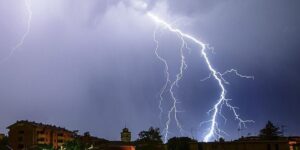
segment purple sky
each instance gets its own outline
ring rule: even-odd
[[[300,135],[299,102],[300,76],[300,54],[300,0],[251,0],[245,1],[223,0],[147,0],[148,7],[144,9],[129,0],[31,0],[32,18],[30,31],[22,46],[6,61],[0,64],[0,132],[7,132],[6,127],[16,121],[24,119],[58,125],[72,130],[89,131],[93,135],[113,140],[118,140],[121,129],[126,125],[132,132],[135,139],[139,132],[152,126],[164,128],[165,117],[160,122],[158,104],[160,90],[164,83],[163,64],[155,57],[154,50],[156,45],[152,38],[156,25],[145,13],[150,11],[173,23],[177,27],[209,44],[214,48],[215,54],[209,52],[209,56],[215,68],[221,72],[233,68],[238,69],[243,74],[255,76],[255,80],[242,79],[229,75],[225,77],[231,84],[226,86],[232,104],[239,107],[239,112],[242,118],[255,120],[241,134],[246,135],[250,133],[255,136],[269,119],[277,125],[286,125],[286,135]],[[185,112],[179,114],[179,118],[186,132],[184,136],[193,136],[201,140],[208,126],[199,127],[199,122],[210,119],[206,112],[213,106],[218,96],[219,89],[214,80],[200,81],[210,74],[195,44],[189,42],[191,50],[185,50],[188,67],[179,87],[175,90],[177,96],[180,100],[179,108]],[[19,41],[26,31],[28,15],[25,5],[25,0],[0,0],[0,60],[6,58],[12,49]],[[165,30],[161,30],[159,38],[161,44],[158,52],[169,61],[171,74],[176,72],[179,66],[179,48],[181,43],[177,36]],[[229,118],[226,124],[220,119],[220,127],[228,133],[225,139],[233,139],[238,137],[237,124],[229,110],[224,109],[224,114]],[[171,136],[180,135],[173,121],[170,130]],[[169,107],[168,103],[164,103],[164,107]]]

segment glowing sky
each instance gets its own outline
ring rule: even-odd
[[[23,46],[18,49],[10,59],[0,65],[0,132],[7,132],[5,128],[19,119],[25,119],[54,124],[83,132],[90,131],[92,135],[114,140],[119,139],[119,133],[125,125],[131,129],[135,138],[138,132],[151,126],[164,127],[159,118],[159,92],[164,82],[163,65],[156,58],[154,52],[155,46],[152,37],[156,24],[145,14],[148,10],[159,15],[175,26],[213,46],[215,53],[209,51],[209,56],[215,68],[221,72],[233,67],[245,74],[254,75],[256,80],[245,80],[228,75],[227,79],[231,84],[227,86],[228,92],[228,97],[233,99],[232,104],[239,107],[239,111],[243,118],[255,120],[255,124],[248,124],[248,129],[242,131],[243,136],[248,133],[257,134],[259,130],[269,119],[278,125],[287,125],[287,135],[300,135],[298,110],[299,106],[300,72],[299,68],[300,62],[300,22],[299,11],[300,2],[296,0],[254,0],[248,1],[218,0],[184,0],[149,1],[147,6],[142,3],[125,0],[92,0],[88,1],[80,0],[32,0],[32,19],[30,32],[24,42]],[[199,127],[199,122],[210,119],[206,113],[212,106],[217,98],[219,90],[214,80],[200,81],[210,74],[198,50],[193,50],[197,46],[190,43],[191,51],[185,50],[188,67],[176,93],[181,102],[178,107],[184,112],[179,114],[183,127],[187,131],[186,135],[202,139],[207,126]],[[19,0],[1,0],[0,5],[0,59],[9,55],[10,51],[26,31],[28,15],[25,4]],[[179,65],[179,54],[180,40],[170,32],[160,31],[160,53],[171,63],[170,72],[176,73]],[[232,114],[226,109],[223,113],[227,115],[229,120],[225,125],[220,118],[222,128],[230,134],[224,138],[235,139],[239,134],[237,130],[237,122],[232,119]],[[171,124],[171,136],[180,134],[175,125]]]

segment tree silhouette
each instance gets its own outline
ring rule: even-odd
[[[136,150],[163,150],[162,143],[163,143],[161,137],[163,136],[161,136],[159,128],[155,128],[151,127],[147,130],[149,131],[141,131],[138,136],[140,136],[139,137],[136,142],[137,146],[136,145]]]
[[[278,139],[278,138],[281,133],[279,127],[278,127],[274,125],[273,124],[271,121],[268,121],[266,125],[263,129],[260,130],[260,134],[259,135],[261,139],[266,140],[274,140]]]
[[[222,137],[220,137],[219,140],[220,143],[224,143],[225,141],[226,140]]]
[[[37,145],[32,148],[29,149],[31,150],[55,150],[53,146],[52,145],[44,144],[39,144]]]
[[[139,141],[148,142],[157,142],[162,143],[162,139],[160,138],[163,136],[161,136],[159,128],[155,128],[151,127],[147,130],[149,131],[141,131],[138,136],[139,136],[138,142]]]
[[[84,150],[88,148],[88,146],[80,141],[79,139],[74,139],[74,140],[66,142],[63,146],[66,150]]]
[[[9,144],[8,139],[9,138],[5,136],[1,141],[0,139],[0,150],[9,150],[9,148],[7,147]]]
[[[84,134],[82,135],[86,136],[90,136],[90,132],[84,132]]]

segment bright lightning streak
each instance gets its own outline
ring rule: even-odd
[[[156,57],[163,63],[165,68],[164,67],[164,71],[166,78],[166,80],[162,88],[159,96],[160,96],[159,106],[160,112],[159,118],[162,119],[163,108],[162,105],[163,99],[163,95],[167,88],[169,83],[171,82],[170,78],[169,67],[167,62],[163,57],[159,55],[158,51],[159,47],[159,42],[156,37],[157,28],[156,28],[153,34],[153,39],[156,44],[155,53]]]
[[[183,70],[187,68],[187,66],[185,62],[185,58],[183,53],[183,49],[186,47],[186,43],[182,37],[181,39],[182,43],[181,45],[180,52],[181,60],[179,72],[176,76],[176,79],[173,81],[170,80],[170,76],[168,63],[167,62],[163,57],[158,54],[159,43],[156,37],[157,27],[153,35],[155,37],[153,37],[156,44],[155,53],[156,57],[164,64],[165,68],[164,72],[166,77],[165,84],[164,84],[160,93],[160,99],[159,104],[160,114],[159,116],[161,120],[163,111],[162,105],[163,99],[164,101],[163,95],[166,91],[169,84],[170,84],[170,87],[168,91],[171,96],[172,101],[172,107],[169,109],[167,117],[168,118],[166,124],[164,131],[165,131],[164,140],[166,142],[168,137],[169,131],[169,126],[171,122],[171,116],[173,112],[176,123],[177,127],[180,129],[180,133],[183,134],[183,130],[178,118],[177,113],[179,112],[176,105],[180,102],[178,100],[175,96],[174,91],[173,91],[175,86],[178,86],[178,82],[180,81],[183,76]]]
[[[183,75],[183,70],[187,68],[184,55],[183,50],[186,44],[186,43],[182,37],[181,39],[182,43],[181,45],[180,52],[181,60],[179,72],[176,76],[176,79],[172,82],[170,87],[169,92],[173,101],[172,107],[171,108],[168,112],[168,119],[166,123],[165,133],[164,140],[166,143],[168,136],[169,127],[171,120],[171,115],[174,111],[174,117],[177,126],[180,130],[181,135],[183,135],[183,130],[182,125],[181,125],[177,115],[180,111],[177,109],[177,105],[179,102],[177,98],[175,96],[174,91],[174,87],[177,86],[178,86],[179,81],[182,79]]]
[[[25,0],[25,3],[26,9],[28,13],[27,27],[25,32],[22,36],[19,42],[14,46],[13,47],[10,52],[8,56],[7,56],[3,59],[2,59],[1,63],[7,61],[15,52],[15,51],[23,45],[25,40],[29,33],[31,28],[32,13],[31,6],[31,0]]]
[[[188,39],[194,42],[198,45],[200,46],[200,50],[201,54],[204,58],[206,64],[211,73],[210,72],[210,76],[206,79],[212,77],[216,80],[221,91],[218,99],[217,102],[209,112],[213,112],[210,120],[205,123],[210,123],[210,127],[208,132],[205,136],[204,138],[204,142],[207,142],[211,140],[216,135],[220,136],[220,133],[224,133],[223,131],[219,129],[217,121],[217,117],[219,113],[225,120],[226,118],[222,115],[221,111],[224,104],[232,111],[235,118],[239,123],[239,127],[244,126],[245,128],[245,123],[250,122],[254,122],[251,120],[244,120],[240,118],[237,112],[237,107],[232,106],[229,102],[229,99],[226,98],[226,90],[224,84],[225,84],[229,83],[225,80],[224,80],[223,76],[229,73],[235,73],[237,76],[245,78],[250,78],[254,79],[254,77],[250,76],[245,76],[238,73],[237,70],[232,69],[227,71],[223,73],[218,72],[212,65],[206,53],[207,45],[200,41],[194,37],[181,31],[180,29],[174,28],[168,23],[155,15],[151,13],[147,13],[148,16],[157,23],[163,26],[169,30],[170,31],[175,33],[180,37],[183,42],[183,46],[181,48],[181,62],[180,73],[176,75],[176,79],[171,85],[170,92],[173,100],[174,100],[173,106],[169,111],[168,116],[168,120],[166,124],[165,143],[168,135],[168,130],[171,118],[170,117],[171,113],[174,111],[175,115],[175,119],[179,128],[182,129],[177,118],[177,111],[176,104],[179,101],[175,98],[173,90],[174,85],[178,83],[178,81],[182,78],[183,74],[182,71],[184,67],[186,67],[185,61],[184,60],[184,56],[182,52],[183,47],[185,43],[184,39]],[[156,42],[158,43],[157,39]]]

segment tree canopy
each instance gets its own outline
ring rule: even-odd
[[[88,146],[80,141],[79,139],[75,139],[75,140],[70,141],[64,144],[63,147],[67,150],[83,150],[87,148],[88,148]]]
[[[139,136],[138,141],[149,142],[157,142],[162,143],[162,141],[161,137],[162,137],[160,133],[160,129],[159,128],[155,128],[151,127],[147,130],[149,131],[142,131],[137,135]]]
[[[9,150],[8,146],[7,148],[8,144],[8,137],[4,137],[1,141],[0,139],[0,150]]]
[[[259,135],[261,139],[266,140],[275,140],[279,138],[277,137],[279,137],[281,133],[280,128],[276,126],[270,121],[268,121],[266,125],[263,129],[260,130],[260,134]]]
[[[30,149],[33,150],[55,150],[52,145],[43,144],[39,144],[35,147]]]

